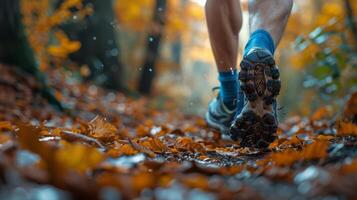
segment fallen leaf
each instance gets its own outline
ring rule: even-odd
[[[156,157],[156,154],[148,148],[142,145],[141,145],[134,140],[129,140],[130,143],[134,149],[138,151],[146,154],[151,157]]]
[[[349,122],[340,122],[338,127],[337,134],[337,135],[342,136],[347,136],[351,135],[353,136],[357,136],[357,125],[353,123]]]
[[[116,134],[117,130],[117,128],[113,125],[107,122],[106,121],[105,119],[97,116],[98,117],[96,117],[88,123],[88,131],[89,135],[95,138],[106,141],[112,141]]]
[[[0,121],[0,130],[5,131],[9,131],[13,130],[13,128],[11,122],[7,121]]]
[[[83,173],[87,170],[91,169],[99,165],[105,158],[102,153],[101,153],[95,148],[90,147],[79,144],[64,143],[64,144],[63,148],[60,148],[55,154],[57,163],[61,165],[61,167],[63,167],[68,170],[74,170]]]
[[[313,143],[305,146],[302,151],[293,150],[289,149],[281,152],[275,152],[270,155],[270,157],[268,157],[266,161],[270,162],[271,161],[274,165],[279,166],[289,166],[293,164],[298,161],[302,161],[318,159],[322,159],[326,158],[328,154],[327,151],[329,144],[327,141],[316,141]]]
[[[319,109],[316,111],[315,112],[311,117],[310,120],[313,121],[321,120],[321,119],[330,117],[331,115],[331,113],[328,107],[324,106],[326,107],[323,107]]]
[[[193,141],[191,138],[187,137],[181,137],[179,138],[178,138],[175,144],[175,147],[180,150],[187,151],[187,150],[193,152],[205,152],[205,151],[204,147],[200,144]]]
[[[347,117],[351,117],[355,115],[357,115],[357,92],[354,92],[351,96],[347,103],[346,103],[344,111],[344,115]]]
[[[343,165],[342,167],[341,165],[341,170],[340,168],[341,173],[345,174],[349,174],[353,173],[351,174],[357,173],[357,161],[356,159],[351,162],[351,163]]]

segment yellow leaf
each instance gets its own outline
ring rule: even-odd
[[[64,146],[58,150],[55,154],[56,158],[56,160],[62,167],[84,173],[87,170],[95,167],[104,160],[104,156],[95,148],[85,146],[80,144],[76,144],[64,143]]]
[[[7,121],[0,121],[0,130],[7,131],[9,131],[13,129],[12,126],[11,122]]]

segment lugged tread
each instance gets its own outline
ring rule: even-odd
[[[242,113],[239,114],[232,124],[230,132],[232,140],[240,140],[240,145],[246,147],[266,148],[272,142],[277,138],[276,134],[278,122],[272,111],[272,104],[276,101],[276,97],[279,93],[281,88],[281,83],[279,79],[280,75],[278,68],[275,66],[275,62],[272,55],[265,50],[260,49],[256,49],[245,56],[240,64],[241,68],[239,79],[241,85],[241,89],[244,93],[248,103]],[[264,111],[260,111],[263,107]]]

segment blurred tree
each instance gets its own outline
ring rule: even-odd
[[[49,69],[49,67],[63,67],[68,61],[68,55],[78,50],[81,45],[79,41],[70,41],[67,36],[58,28],[61,24],[72,19],[72,17],[77,16],[78,20],[82,19],[91,13],[92,9],[88,7],[84,7],[81,0],[66,0],[56,9],[53,8],[53,2],[49,0],[38,0],[34,1],[20,0],[20,7],[22,20],[29,43],[34,52],[39,63],[39,67],[41,71],[45,71]],[[78,12],[72,12],[75,8]]]
[[[47,81],[45,76],[39,69],[38,63],[36,60],[35,55],[28,41],[25,31],[24,27],[21,20],[20,7],[19,0],[0,0],[0,61],[6,63],[10,64],[15,66],[22,71],[34,76],[39,82],[40,87],[39,88],[42,95],[48,99],[51,104],[55,105],[58,109],[63,109],[61,103],[54,97],[52,89],[48,86]]]
[[[166,22],[167,0],[156,0],[156,3],[154,9],[153,22],[151,31],[148,36],[147,41],[146,57],[145,58],[143,69],[139,82],[138,91],[143,94],[150,94],[153,82],[155,75],[155,66],[159,56],[159,48],[160,42],[162,38],[163,29]]]
[[[123,41],[126,56],[123,60],[126,64],[126,66],[130,66],[129,76],[136,78],[137,72],[141,73],[140,81],[143,76],[143,66],[148,57],[148,48],[152,31],[157,26],[153,25],[153,19],[157,13],[157,0],[133,0],[129,1],[125,0],[116,0],[115,10],[120,26],[120,32],[127,37],[128,34],[131,39],[127,41]],[[191,29],[204,20],[204,13],[202,7],[193,1],[187,0],[171,0],[166,2],[166,9],[165,13],[165,23],[161,31],[164,32],[164,37],[162,37],[160,43],[172,47],[172,51],[166,51],[160,58],[156,60],[155,69],[151,66],[147,67],[147,71],[144,72],[152,76],[152,72],[157,74],[166,72],[179,71],[181,58],[180,52],[185,44],[183,43],[191,43],[196,40],[192,39],[192,34],[195,30]],[[146,46],[146,52],[142,54],[142,50],[144,45]],[[139,80],[135,85],[140,88]]]
[[[297,111],[303,114],[307,114],[324,104],[334,105],[334,109],[338,110],[343,104],[343,99],[353,92],[357,91],[357,62],[356,35],[355,31],[356,23],[357,1],[349,0],[320,0],[316,1],[304,1],[297,3],[296,12],[290,17],[286,33],[284,39],[287,42],[295,40],[294,45],[295,49],[291,51],[284,51],[296,72],[291,74],[294,78],[297,71],[301,74],[296,83],[302,81],[304,87],[308,89],[301,92],[301,87],[296,87],[296,91],[303,93],[286,103],[293,102],[292,106],[296,106]],[[292,81],[289,81],[288,86],[290,93],[295,86]],[[296,27],[304,27],[304,29],[296,29]],[[303,14],[298,10],[304,10]],[[280,45],[284,46],[284,42]]]
[[[357,47],[357,26],[355,21],[355,14],[354,16],[352,5],[350,0],[344,0],[344,6],[346,11],[347,21],[347,26],[350,27],[351,31],[353,35],[355,45],[354,46],[355,50]],[[355,0],[354,2],[356,2]]]
[[[70,55],[71,59],[81,65],[87,65],[90,70],[89,79],[93,80],[97,83],[111,89],[119,90],[123,90],[124,88],[122,80],[122,63],[120,57],[120,51],[117,39],[116,38],[115,29],[117,25],[113,12],[112,1],[104,0],[105,1],[93,0],[84,0],[84,5],[92,7],[93,13],[81,21],[75,20],[70,21],[61,25],[61,28],[68,34],[70,39],[79,41],[82,45],[78,51]],[[58,6],[64,1],[59,1]]]

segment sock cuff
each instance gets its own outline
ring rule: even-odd
[[[252,33],[252,36],[256,34],[261,34],[265,36],[271,43],[272,46],[275,50],[275,44],[274,40],[269,32],[263,29],[260,29],[256,30],[256,31]]]
[[[238,74],[237,70],[231,70],[233,71],[223,72],[219,72],[218,80],[222,82],[228,81],[232,81],[237,80]]]
[[[251,35],[249,39],[245,49],[248,50],[246,49],[252,46],[251,42],[252,43],[260,42],[259,41],[260,40],[264,40],[263,44],[273,55],[275,51],[275,43],[272,37],[269,32],[263,29],[259,29],[255,31],[251,34]],[[258,42],[256,39],[259,38]]]

